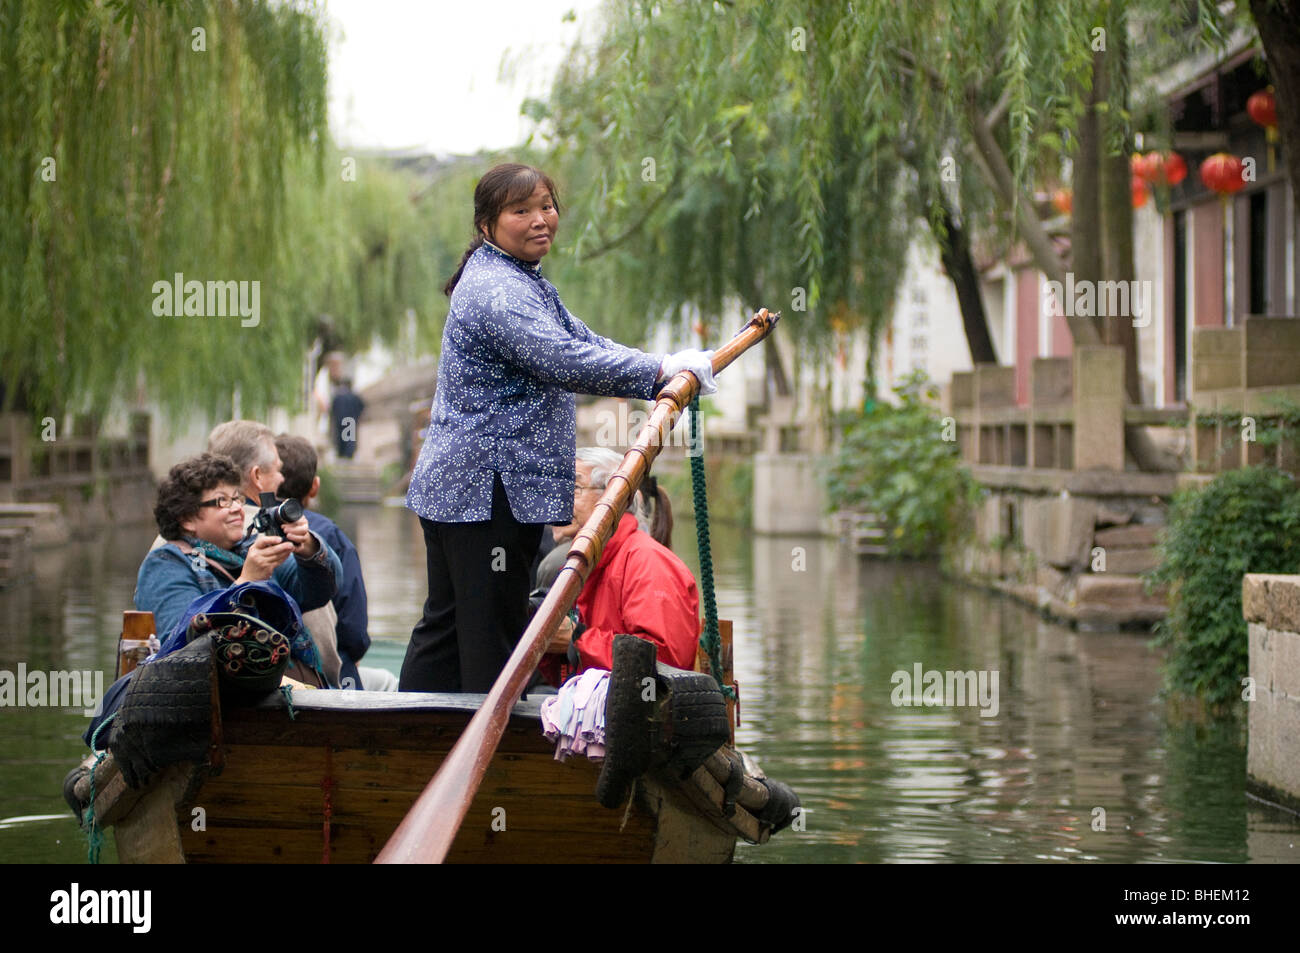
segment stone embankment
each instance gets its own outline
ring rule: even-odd
[[[972,469],[989,492],[976,513],[973,537],[950,551],[946,568],[958,575],[1005,592],[1059,620],[1087,629],[1145,628],[1164,617],[1168,609],[1163,591],[1148,592],[1144,575],[1158,564],[1158,536],[1166,524],[1167,502],[1175,486],[1173,475],[1093,472],[1040,472],[985,466]]]
[[[1243,686],[1243,696],[1247,702],[1249,735],[1247,765],[1247,789],[1266,800],[1300,812],[1300,575],[1246,574],[1243,579],[1243,612],[1249,630],[1249,682]]]
[[[23,579],[32,572],[32,550],[57,546],[69,540],[69,530],[59,506],[54,504],[0,502],[0,588]]]

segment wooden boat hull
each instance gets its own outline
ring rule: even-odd
[[[142,794],[126,787],[109,759],[97,772],[96,815],[103,826],[113,825],[122,862],[281,863],[367,863],[373,861],[467,724],[484,696],[320,691],[293,694],[294,718],[279,695],[249,708],[223,707],[217,720],[208,765],[181,764],[165,769]],[[449,863],[631,863],[664,862],[725,863],[732,858],[737,832],[676,784],[650,774],[639,779],[626,810],[604,810],[592,796],[600,768],[581,756],[557,763],[553,744],[541,735],[537,697],[516,705],[500,746],[448,856]]]

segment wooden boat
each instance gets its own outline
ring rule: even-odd
[[[483,695],[316,691],[275,692],[254,705],[225,705],[215,677],[211,689],[212,721],[205,759],[167,766],[142,789],[132,790],[112,753],[82,766],[94,769],[94,827],[113,830],[121,863],[368,863],[374,860],[484,700]],[[721,747],[685,779],[675,778],[662,757],[634,785],[629,800],[615,811],[599,806],[594,795],[601,766],[578,755],[556,762],[554,742],[543,738],[539,715],[542,696],[532,695],[514,706],[505,733],[447,857],[450,862],[723,863],[730,861],[738,838],[765,843],[774,827],[757,819],[768,793],[757,768],[728,744]],[[88,769],[71,786],[80,805],[91,806],[91,777]],[[729,800],[723,785],[739,776],[745,781]],[[140,654],[129,638],[123,638],[123,659]],[[729,668],[730,626],[724,626],[724,665]]]
[[[738,836],[759,844],[793,820],[799,801],[785,785],[769,781],[732,746],[733,702],[724,702],[720,686],[731,685],[730,627],[719,625],[721,678],[656,666],[653,645],[628,635],[616,636],[606,713],[608,754],[601,770],[581,757],[558,763],[541,732],[538,699],[518,701],[559,621],[568,612],[630,498],[700,383],[685,371],[663,386],[650,418],[576,537],[560,573],[487,696],[301,691],[288,699],[273,691],[254,706],[225,705],[211,649],[191,632],[191,645],[148,667],[158,693],[135,682],[141,701],[117,751],[126,765],[109,756],[70,775],[64,790],[75,809],[87,804],[95,828],[113,826],[124,861],[302,862],[311,860],[389,863],[453,861],[724,862],[730,859]],[[769,333],[779,317],[762,310],[712,358],[715,374]],[[186,734],[177,737],[171,707],[183,681]],[[160,666],[186,666],[177,682]]]

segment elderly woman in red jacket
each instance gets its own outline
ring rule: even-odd
[[[698,590],[692,573],[676,555],[639,528],[635,515],[625,512],[587,580],[576,602],[580,623],[574,628],[566,622],[550,645],[549,652],[566,652],[571,666],[578,671],[594,668],[612,669],[612,649],[614,634],[632,634],[656,644],[658,661],[683,669],[693,669],[700,630]],[[591,514],[608,481],[621,462],[621,455],[604,448],[584,448],[577,450],[573,524],[556,530],[556,535],[571,538]]]

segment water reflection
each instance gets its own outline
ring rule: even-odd
[[[1244,796],[1245,742],[1239,726],[1169,722],[1158,699],[1159,658],[1142,635],[1072,633],[1009,601],[947,580],[928,564],[862,562],[833,542],[810,538],[757,538],[717,524],[713,544],[719,611],[734,622],[742,720],[737,739],[774,776],[795,786],[808,810],[804,832],[786,831],[762,848],[740,847],[741,862],[1295,861],[1300,823]],[[154,531],[142,526],[40,555],[35,580],[0,592],[0,668],[110,668],[123,608],[129,607],[136,569]],[[64,811],[58,784],[80,752],[85,720],[75,711],[0,709],[0,861],[84,860],[85,842]],[[357,506],[338,519],[360,549],[370,598],[372,648],[365,662],[397,671],[426,593],[423,540],[417,519],[404,510]],[[920,663],[925,670],[998,671],[999,711],[984,719],[975,707],[895,707],[891,675]],[[691,526],[684,521],[674,535],[676,549],[698,571]],[[1092,829],[1098,807],[1105,811],[1105,831]]]
[[[1005,599],[946,580],[928,564],[863,562],[831,541],[764,538],[748,541],[754,582],[749,600],[737,593],[737,663],[749,718],[738,739],[761,756],[766,770],[794,785],[811,811],[805,831],[741,853],[742,860],[945,861],[1103,860],[1109,862],[1295,860],[1296,818],[1251,803],[1244,795],[1244,740],[1235,726],[1167,725],[1159,693],[1159,658],[1143,635],[1075,633]],[[894,707],[891,675],[919,664],[925,669],[999,672],[999,712],[983,719],[975,707]]]

